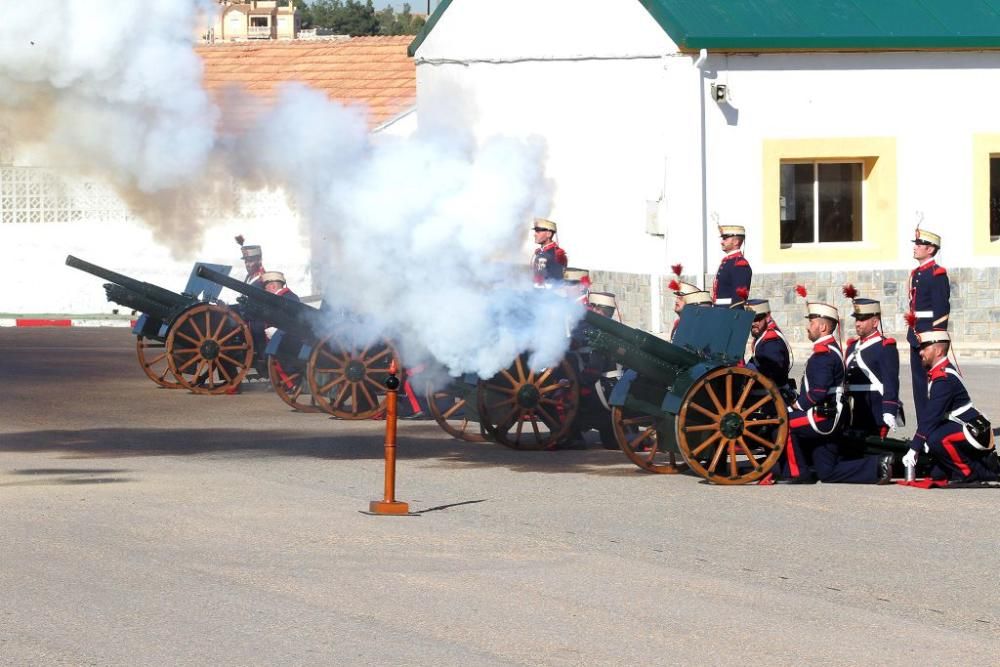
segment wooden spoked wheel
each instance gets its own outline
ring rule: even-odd
[[[182,387],[175,378],[169,367],[167,350],[165,341],[158,340],[137,335],[136,349],[139,363],[144,373],[155,383],[162,387],[173,389]]]
[[[380,341],[359,349],[348,347],[330,335],[314,347],[307,369],[308,382],[315,404],[323,411],[343,419],[367,419],[381,414],[385,408],[386,394],[385,382],[389,374],[390,364],[395,360],[398,369],[402,367],[394,348],[386,342]]]
[[[615,438],[624,454],[640,468],[653,473],[664,474],[676,474],[687,470],[685,463],[677,463],[677,453],[661,449],[654,418],[647,415],[637,415],[626,412],[621,406],[611,406],[611,419]]]
[[[249,327],[243,319],[231,309],[213,304],[199,304],[183,312],[172,325],[166,342],[170,370],[182,386],[197,394],[220,394],[232,391],[242,382],[253,362],[253,343]]]
[[[579,385],[576,372],[565,359],[559,365],[537,371],[529,370],[525,355],[520,355],[510,368],[501,372],[489,380],[479,382],[478,405],[481,422],[487,435],[498,442],[515,449],[534,450],[555,447],[569,430],[579,406]]]
[[[268,361],[268,373],[270,382],[278,397],[288,405],[297,411],[305,413],[315,413],[321,410],[313,404],[305,373],[301,370],[291,371],[284,369],[275,356],[269,356]]]
[[[788,422],[785,404],[779,392],[772,382],[757,372],[746,368],[717,368],[701,378],[688,390],[676,419],[676,432],[679,448],[691,470],[714,483],[731,485],[751,483],[760,479],[774,466],[783,451],[788,431]]]
[[[460,389],[452,383],[443,388],[436,391],[428,387],[426,398],[430,413],[444,431],[456,438],[468,442],[483,442],[487,441],[476,412],[475,402],[476,390],[474,386]]]

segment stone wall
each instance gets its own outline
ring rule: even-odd
[[[905,314],[908,309],[907,289],[910,270],[859,270],[861,271],[754,274],[751,297],[768,299],[775,319],[796,348],[806,351],[809,346],[805,332],[805,300],[796,295],[795,286],[800,283],[808,289],[808,300],[829,303],[839,309],[844,323],[843,339],[853,335],[853,321],[850,317],[851,305],[841,292],[842,285],[852,283],[860,296],[880,300],[883,311],[883,325],[886,335],[905,342],[906,332]],[[951,286],[951,306],[950,329],[959,358],[1000,359],[1000,267],[948,269]],[[604,272],[596,271],[591,274],[595,290],[615,292],[623,321],[628,325],[645,330],[651,330],[650,275]],[[662,331],[669,331],[674,320],[673,297],[667,286],[672,276],[661,278],[660,305]],[[695,276],[682,276],[685,281],[699,283]],[[705,284],[710,286],[715,274],[706,277]],[[907,352],[907,345],[900,344],[901,352]]]

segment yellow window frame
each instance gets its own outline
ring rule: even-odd
[[[980,256],[1000,256],[1000,241],[991,241],[989,211],[990,179],[990,157],[1000,157],[1000,134],[983,134],[973,134],[973,163],[972,167],[973,197],[973,254]]]
[[[896,142],[894,138],[878,137],[859,138],[783,139],[763,140],[763,256],[767,264],[785,264],[825,262],[883,262],[895,260],[898,254],[897,229],[897,185]],[[793,161],[860,161],[863,166],[863,193],[862,214],[865,239],[859,242],[805,244],[782,247],[780,229],[780,164]]]

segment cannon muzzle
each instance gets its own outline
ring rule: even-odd
[[[107,289],[109,300],[131,308],[135,308],[135,303],[140,300],[144,303],[151,301],[161,304],[164,309],[170,311],[186,307],[195,301],[192,297],[179,294],[156,285],[137,280],[124,275],[85,261],[68,254],[66,261],[67,265],[103,279],[128,291],[138,295],[139,299],[134,299],[127,303],[118,300],[125,292]],[[142,307],[143,312],[150,312]]]

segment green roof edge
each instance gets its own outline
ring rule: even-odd
[[[414,57],[416,51],[436,24],[440,17],[452,2],[452,0],[440,0],[434,11],[428,19],[424,26],[407,48],[407,56]]]

